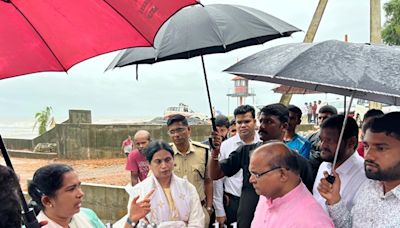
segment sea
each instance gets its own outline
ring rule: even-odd
[[[38,136],[38,128],[33,129],[35,122],[35,118],[25,118],[21,117],[19,118],[0,118],[0,135],[4,138],[30,139],[32,139]],[[147,116],[143,117],[123,117],[119,116],[113,117],[92,117],[92,124],[110,124],[137,123],[146,122],[151,120],[156,117],[151,117]],[[66,118],[61,118],[59,119],[55,118],[56,123],[61,123],[68,119]]]

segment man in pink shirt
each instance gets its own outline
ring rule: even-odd
[[[320,227],[329,228],[334,227],[332,221],[313,197],[306,187],[301,181],[299,174],[299,167],[296,161],[297,157],[284,143],[277,141],[270,141],[270,142],[256,149],[251,156],[250,160],[249,169],[251,174],[250,181],[253,185],[256,192],[260,197],[251,226],[253,228],[262,228],[266,227],[271,228],[280,228],[289,227],[306,228]]]
[[[123,141],[121,147],[122,151],[124,152],[125,156],[128,156],[129,154],[132,150],[133,146],[133,142],[130,135],[128,135],[128,138]]]
[[[139,130],[134,136],[134,143],[135,149],[130,152],[128,156],[126,166],[126,170],[131,172],[131,183],[133,187],[135,185],[140,181],[138,180],[142,181],[146,178],[149,171],[149,165],[143,153],[149,144],[151,140],[150,134],[148,131],[144,130]]]

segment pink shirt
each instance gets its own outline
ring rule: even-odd
[[[126,167],[125,169],[129,171],[133,171],[138,172],[139,176],[139,180],[142,181],[146,178],[149,171],[149,166],[148,162],[144,156],[136,149],[133,149],[129,154],[127,160]]]
[[[271,228],[286,228],[290,227],[303,228],[321,228],[319,227],[329,228],[334,227],[332,221],[313,197],[304,184],[300,183],[297,187],[282,197],[272,201],[261,195],[255,212],[251,227],[254,228],[262,228],[266,227]]]
[[[134,144],[132,143],[134,142],[130,139],[127,139],[122,142],[122,146],[126,146]]]

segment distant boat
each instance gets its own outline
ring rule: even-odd
[[[189,108],[189,106],[182,103],[178,103],[180,104],[178,106],[174,106],[168,107],[164,113],[164,119],[168,119],[172,116],[178,114],[180,114],[186,117],[187,118],[195,118],[201,120],[208,120],[208,116],[206,114],[202,113],[195,112]]]

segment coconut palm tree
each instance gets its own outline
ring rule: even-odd
[[[51,115],[52,111],[53,111],[51,106],[46,106],[45,109],[40,112],[37,112],[35,115],[35,119],[36,119],[35,123],[33,127],[33,131],[35,129],[38,124],[39,128],[38,126],[39,136],[47,131],[47,127],[53,123],[54,121],[54,117],[51,117]]]

